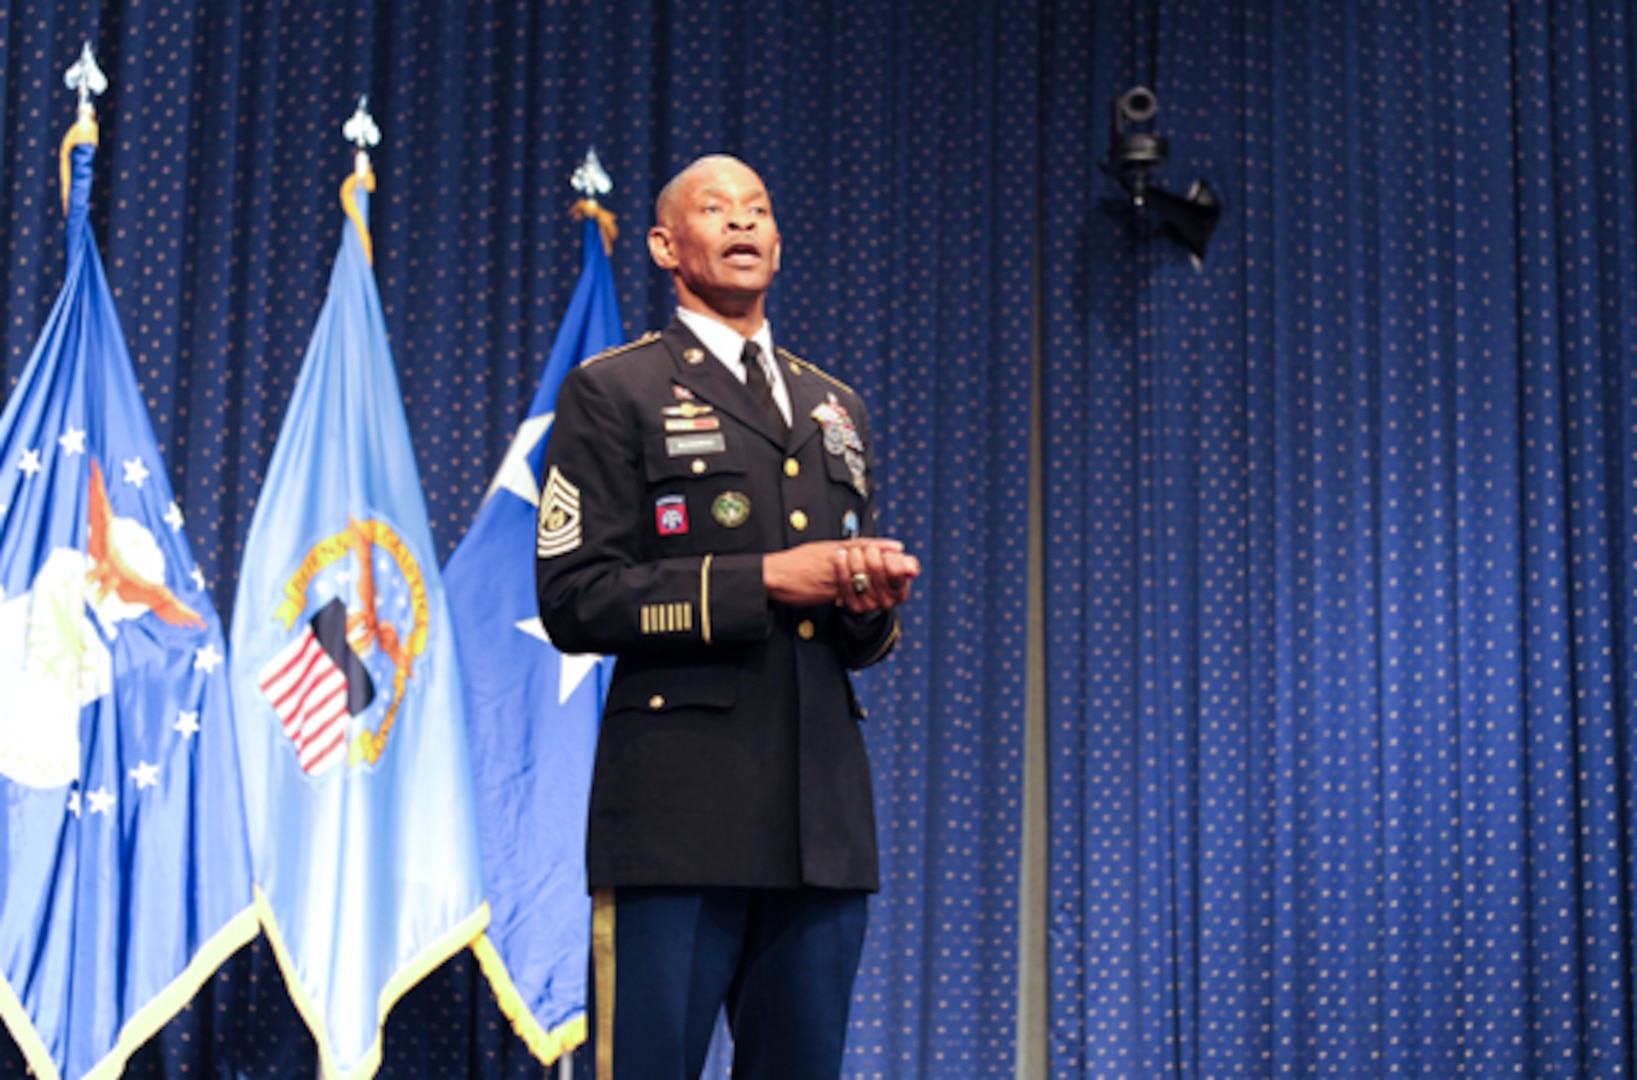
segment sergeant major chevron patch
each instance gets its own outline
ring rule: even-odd
[[[580,490],[565,478],[557,466],[552,465],[542,492],[538,518],[537,555],[541,558],[553,558],[567,554],[577,549],[582,541]]]

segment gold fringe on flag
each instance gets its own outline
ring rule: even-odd
[[[575,203],[569,212],[576,221],[582,221],[589,218],[597,222],[601,233],[606,254],[612,256],[614,240],[618,237],[617,219],[615,214],[603,207],[594,199],[586,198]]]
[[[514,1031],[525,1043],[533,1055],[544,1065],[551,1065],[586,1041],[587,1021],[583,1014],[572,1018],[555,1028],[547,1030],[533,1016],[517,990],[503,961],[488,935],[484,934],[471,944],[470,948],[488,981],[503,1015],[509,1020]]]

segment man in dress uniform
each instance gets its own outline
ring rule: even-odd
[[[907,599],[920,565],[897,541],[874,536],[876,469],[864,404],[851,388],[773,344],[763,304],[780,262],[780,239],[768,193],[756,173],[736,159],[713,155],[691,163],[660,192],[648,244],[655,263],[672,275],[680,310],[668,329],[588,361],[564,380],[548,451],[537,542],[537,589],[543,621],[559,649],[617,655],[596,754],[587,839],[588,880],[593,893],[591,1029],[599,1080],[687,1080],[702,1069],[717,1014],[724,1006],[735,1036],[735,1080],[832,1080],[840,1074],[852,987],[865,935],[868,893],[879,888],[870,773],[848,671],[880,661],[900,636],[896,607]]]

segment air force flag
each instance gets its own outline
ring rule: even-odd
[[[415,982],[479,936],[489,916],[483,903],[463,700],[449,616],[370,259],[366,193],[374,183],[367,167],[342,186],[347,217],[330,284],[273,455],[245,547],[232,631],[232,680],[260,914],[299,1010],[314,1032],[325,1077],[369,1077],[381,1062],[380,1033],[389,1009]]]
[[[582,273],[532,405],[467,536],[450,559],[445,575],[460,644],[477,787],[484,870],[494,921],[475,951],[514,1027],[541,1060],[548,1063],[583,1041],[590,910],[584,871],[585,823],[605,673],[597,658],[562,654],[549,642],[539,618],[534,583],[535,526],[544,453],[560,384],[571,367],[623,340],[611,267],[593,219],[585,221]]]
[[[68,175],[65,282],[25,372],[0,419],[0,799],[6,819],[0,835],[0,1014],[37,1077],[117,1077],[129,1055],[189,1000],[220,963],[257,933],[221,627],[188,546],[184,517],[170,490],[87,218],[97,126],[86,111],[63,145]]]

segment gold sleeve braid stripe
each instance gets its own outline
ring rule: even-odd
[[[642,605],[640,609],[641,632],[645,635],[652,635],[691,632],[693,625],[693,605],[690,600]]]
[[[710,570],[714,554],[706,554],[703,559],[701,567],[701,627],[703,642],[708,645],[712,643],[712,631],[710,613]]]

